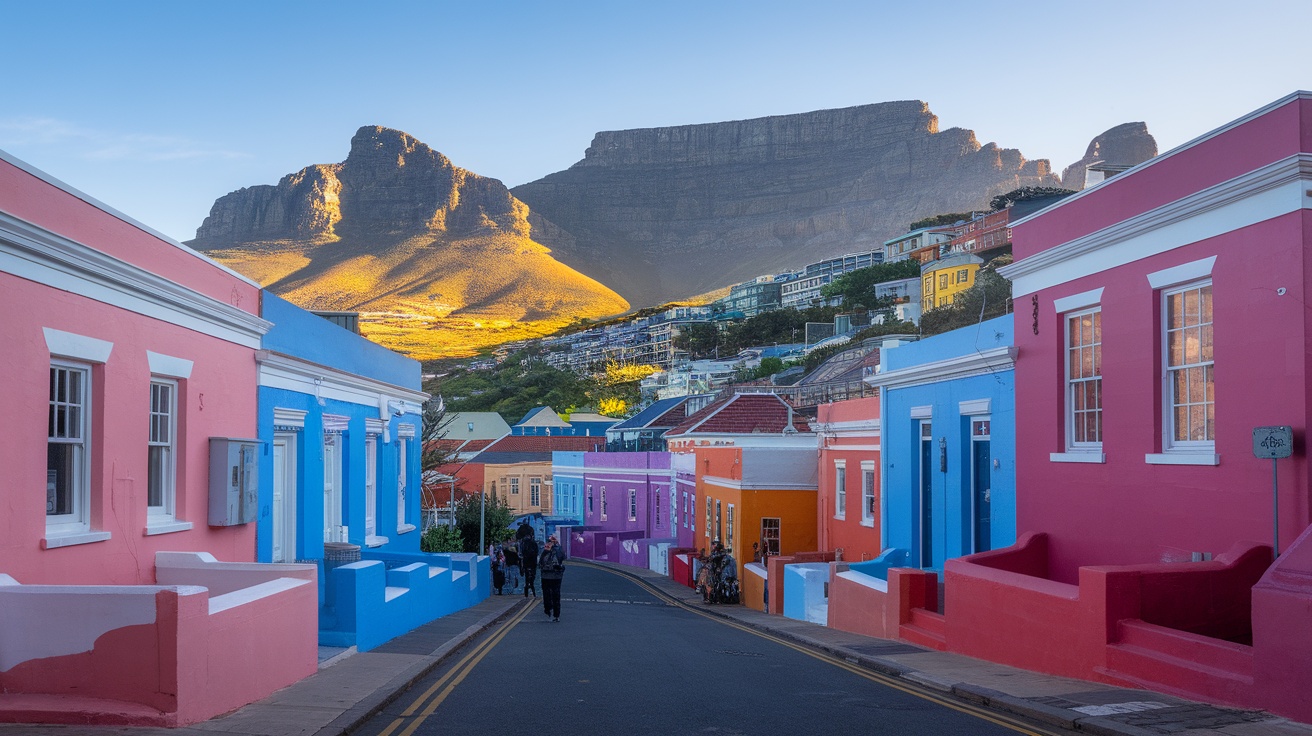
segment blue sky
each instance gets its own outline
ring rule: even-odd
[[[1079,158],[1091,137],[1121,122],[1144,120],[1164,151],[1296,89],[1312,88],[1312,70],[1300,39],[1312,23],[1312,3],[1305,0],[969,3],[801,1],[544,2],[476,0],[457,2],[85,2],[0,0],[0,148],[179,240],[191,238],[215,198],[246,185],[269,184],[309,164],[341,161],[358,126],[380,124],[405,130],[474,172],[517,186],[577,162],[596,131],[731,120],[903,99],[925,99],[944,127],[958,126],[1061,168]]]

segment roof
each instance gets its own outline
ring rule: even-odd
[[[922,274],[929,273],[944,269],[957,267],[974,264],[978,265],[984,262],[982,258],[968,253],[956,253],[943,258],[925,263],[922,267]]]
[[[584,451],[599,452],[605,450],[606,440],[605,436],[558,436],[536,435],[510,435],[501,438],[487,446],[483,451],[478,453],[474,459],[481,463],[507,463],[551,460],[551,453],[555,451]]]
[[[637,414],[610,428],[612,430],[639,429],[655,426],[671,427],[678,422],[672,421],[667,424],[657,423],[661,418],[668,414],[674,409],[680,407],[688,400],[689,396],[682,396],[658,400]],[[680,414],[679,419],[685,418],[687,414]]]
[[[535,426],[558,427],[568,427],[570,425],[558,416],[554,410],[550,407],[539,406],[529,411],[515,426]]]
[[[929,232],[951,232],[951,226],[938,225],[936,226],[930,226],[911,231],[895,237],[888,240],[884,241],[883,245],[890,245],[906,239],[910,237],[914,237]]]
[[[445,439],[473,440],[496,440],[510,433],[510,427],[498,412],[455,412],[450,415],[450,420],[446,424]]]
[[[585,413],[577,412],[570,415],[569,424],[573,424],[582,422],[591,423],[609,423],[613,424],[621,421],[614,417],[609,417],[594,413]]]
[[[689,417],[666,433],[666,438],[690,434],[783,434],[791,419],[793,430],[800,433],[811,433],[808,422],[803,417],[795,416],[788,404],[773,393],[741,393],[715,401]]]

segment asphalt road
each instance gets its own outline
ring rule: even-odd
[[[666,603],[631,580],[605,570],[570,565],[563,585],[561,622],[551,622],[544,614],[539,601],[473,643],[356,732],[367,736],[554,734],[899,734],[974,735],[1018,733],[994,720],[996,716],[961,705],[949,705],[879,682],[847,665]]]

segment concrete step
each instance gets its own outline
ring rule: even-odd
[[[940,614],[923,609],[911,609],[911,622],[899,626],[899,637],[907,641],[940,651],[946,651],[946,629],[944,617]]]
[[[1121,641],[1107,646],[1107,665],[1097,670],[1100,674],[1146,688],[1192,698],[1232,704],[1250,702],[1253,683],[1252,647],[1207,638],[1138,621],[1120,623]]]
[[[143,704],[116,700],[67,695],[6,693],[0,695],[0,723],[36,723],[70,725],[122,725],[176,727],[179,723],[176,713],[163,712]]]

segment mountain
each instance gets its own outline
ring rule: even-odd
[[[565,170],[511,189],[515,197],[529,206],[535,240],[549,246],[560,261],[612,287],[633,304],[660,304],[835,255],[875,248],[923,216],[986,209],[992,196],[1023,186],[1061,186],[1047,160],[1029,160],[1017,150],[979,143],[972,131],[959,128],[942,129],[924,101],[901,101],[739,121],[597,133],[582,160]]]
[[[626,311],[630,305],[615,292],[553,259],[548,248],[533,240],[528,209],[499,182],[456,167],[445,156],[401,131],[366,125],[354,135],[347,160],[339,164],[313,165],[284,177],[277,185],[247,187],[219,198],[189,245],[239,270],[281,296],[309,309],[361,311],[362,332],[386,345],[418,358],[471,354],[480,347],[549,333],[579,318],[597,318]]]

